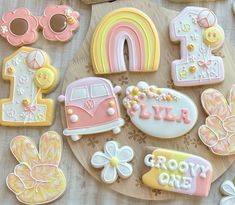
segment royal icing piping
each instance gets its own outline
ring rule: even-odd
[[[169,150],[166,149],[156,148],[152,153],[145,156],[144,162],[147,167],[150,167],[150,171],[149,171],[142,176],[143,183],[152,188],[162,190],[181,193],[185,194],[201,196],[207,196],[209,192],[212,178],[212,167],[210,163],[206,160],[198,156],[186,153]]]
[[[94,71],[97,74],[103,74],[123,72],[126,71],[126,67],[124,57],[124,45],[125,41],[127,42],[129,55],[129,70],[137,72],[146,72],[157,71],[160,59],[160,44],[157,31],[154,24],[150,18],[145,14],[141,11],[134,8],[121,8],[111,12],[104,17],[98,25],[93,35],[91,46],[91,55]]]
[[[48,126],[52,124],[54,116],[54,109],[55,107],[53,99],[42,99],[42,93],[48,93],[54,89],[58,81],[58,75],[57,71],[50,63],[48,55],[43,51],[39,49],[32,48],[26,47],[21,47],[20,49],[8,57],[4,59],[2,71],[2,75],[4,80],[10,80],[10,97],[7,99],[0,99],[0,124],[6,126]]]
[[[196,106],[190,98],[183,94],[177,91],[171,89],[165,88],[158,88],[153,85],[149,85],[145,82],[140,82],[135,86],[129,86],[126,90],[126,96],[123,101],[123,103],[131,120],[135,126],[145,133],[155,137],[166,138],[172,138],[181,136],[185,134],[191,130],[195,124],[197,120],[198,115]],[[171,127],[171,129],[167,128]]]
[[[50,5],[45,8],[44,13],[39,19],[39,23],[43,30],[43,35],[47,40],[56,41],[67,41],[72,38],[73,34],[73,31],[77,30],[79,26],[79,12],[75,11],[70,7],[66,5]]]
[[[65,102],[65,115],[67,123],[67,127],[63,132],[65,136],[71,136],[73,140],[79,140],[82,135],[92,134],[104,132],[112,130],[114,134],[118,134],[121,130],[121,128],[124,124],[124,120],[122,119],[120,114],[118,101],[116,95],[116,93],[120,91],[120,86],[113,87],[110,81],[106,79],[102,78],[94,77],[87,77],[73,82],[67,87],[66,91],[65,96],[61,95],[58,99],[60,102]]]
[[[220,201],[220,205],[234,205],[235,197],[235,187],[234,182],[230,181],[231,180],[227,180],[223,182],[220,188],[221,193],[224,195],[222,199]]]
[[[56,133],[56,132],[50,131],[42,135],[40,140],[39,147],[39,152],[34,143],[30,138],[23,136],[18,136],[14,138],[11,142],[10,147],[12,153],[15,157],[19,163],[19,164],[15,166],[14,171],[7,176],[6,183],[9,189],[15,194],[17,199],[21,202],[25,204],[43,204],[51,202],[55,200],[63,194],[66,188],[66,179],[61,169],[58,167],[61,159],[62,152],[63,146],[61,136]]]
[[[233,85],[230,91],[228,102],[222,93],[215,89],[208,89],[203,92],[201,96],[201,100],[203,108],[209,116],[207,117],[205,125],[200,126],[198,132],[200,138],[205,145],[208,146],[213,153],[219,155],[230,155],[235,154],[235,85]]]
[[[224,80],[224,67],[223,62],[221,58],[212,54],[212,51],[221,47],[224,42],[224,32],[222,28],[218,25],[216,15],[210,10],[206,8],[196,7],[186,7],[179,15],[172,20],[169,27],[170,29],[170,37],[172,41],[180,41],[181,45],[181,60],[174,60],[172,63],[172,76],[175,86],[191,86],[211,84],[218,83]]]
[[[38,36],[38,32],[37,31],[39,26],[37,17],[33,16],[28,9],[24,8],[19,8],[14,11],[9,11],[3,14],[2,18],[0,21],[0,35],[8,41],[11,45],[15,46],[19,46],[33,43],[37,40]]]
[[[129,162],[133,159],[134,155],[133,149],[131,147],[127,146],[119,147],[117,142],[115,141],[107,141],[104,147],[104,152],[99,151],[93,154],[92,158],[91,159],[91,163],[94,168],[104,168],[101,172],[101,179],[104,183],[108,183],[109,184],[113,183],[117,180],[118,176],[124,179],[129,177],[132,175],[133,171],[132,165]]]

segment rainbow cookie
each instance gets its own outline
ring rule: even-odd
[[[212,178],[212,168],[211,163],[201,157],[194,155],[186,153],[164,149],[158,148],[154,148],[154,151],[144,157],[144,162],[147,167],[150,167],[150,171],[149,171],[142,176],[143,183],[152,188],[162,190],[180,193],[191,195],[202,196],[207,196],[209,192]]]
[[[56,87],[58,80],[58,72],[50,63],[48,55],[43,51],[39,49],[32,48],[26,47],[22,47],[8,57],[4,59],[2,70],[2,75],[4,80],[10,80],[10,97],[6,99],[0,99],[0,124],[6,126],[49,126],[53,123],[55,105],[53,99],[42,99],[42,94],[50,92]]]
[[[93,35],[91,46],[91,55],[93,67],[96,74],[102,74],[117,73],[126,71],[126,67],[124,57],[124,46],[125,40],[128,44],[129,58],[129,70],[136,72],[148,72],[157,71],[160,59],[160,44],[157,31],[154,24],[150,18],[145,14],[141,11],[134,8],[122,8],[111,12],[104,17],[98,25]]]
[[[200,138],[205,145],[210,148],[213,153],[219,155],[230,155],[235,154],[235,85],[233,85],[230,91],[229,97],[227,101],[224,95],[217,90],[211,88],[204,91],[201,96],[201,101],[204,109],[209,116],[206,119],[205,125],[200,126],[198,132]]]
[[[15,194],[17,199],[21,202],[25,204],[32,204],[30,205],[50,203],[55,200],[61,196],[64,192],[66,188],[66,179],[62,171],[59,167],[59,165],[61,158],[63,146],[63,142],[61,136],[55,132],[50,131],[43,134],[40,139],[39,148],[39,152],[37,149],[34,142],[28,137],[24,136],[18,136],[12,139],[10,147],[12,153],[19,163],[15,166],[14,171],[7,176],[6,183],[9,189]]]
[[[123,101],[123,103],[127,110],[127,113],[135,126],[145,133],[152,136],[162,138],[173,138],[181,136],[185,134],[191,130],[194,126],[197,120],[198,113],[197,112],[197,107],[191,99],[185,95],[177,91],[171,89],[165,88],[158,88],[153,85],[149,85],[145,82],[140,82],[135,86],[129,86],[126,90],[126,96]],[[171,129],[167,128],[171,127]]]
[[[180,41],[181,45],[181,59],[172,61],[172,78],[176,86],[195,86],[200,85],[213,84],[218,83],[224,80],[224,66],[222,58],[217,56],[213,55],[213,51],[219,48],[223,45],[225,36],[223,29],[218,25],[216,16],[212,11],[206,8],[196,7],[186,7],[179,15],[172,20],[169,26],[170,33],[170,37],[172,41]]]
[[[115,135],[121,132],[121,128],[124,124],[124,120],[122,119],[120,114],[118,101],[116,95],[121,90],[120,86],[113,87],[110,81],[106,79],[102,78],[94,77],[89,77],[80,79],[69,84],[66,90],[65,96],[62,95],[58,97],[58,101],[65,103],[65,115],[67,124],[67,128],[63,132],[65,136],[69,136],[75,141],[80,139],[82,135],[94,134],[108,131],[112,130]]]

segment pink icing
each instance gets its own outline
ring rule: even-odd
[[[149,119],[151,116],[151,114],[147,112],[146,111],[147,106],[145,104],[141,104],[140,109],[141,109],[140,114],[140,118],[143,119]]]
[[[191,120],[189,117],[189,112],[187,108],[183,108],[182,110],[181,108],[181,116],[175,121],[179,122],[183,122],[182,121],[186,124],[188,124],[192,121]]]
[[[175,116],[174,116],[170,114],[173,108],[169,106],[170,107],[166,107],[165,110],[166,116],[165,114],[164,120],[169,121],[175,121]]]
[[[143,70],[144,68],[144,61],[145,57],[144,50],[144,41],[141,33],[135,25],[127,22],[122,22],[115,24],[110,30],[107,36],[107,40],[106,45],[107,49],[107,56],[109,56],[109,65],[112,73],[113,72],[119,72],[125,70],[124,54],[123,53],[124,44],[125,40],[127,40],[129,53],[129,69],[133,71],[138,70]]]
[[[0,35],[5,38],[6,38],[9,43],[14,46],[19,46],[33,43],[37,40],[38,36],[38,31],[37,33],[38,26],[39,26],[37,17],[33,16],[28,9],[24,8],[19,8],[14,11],[10,11],[3,14],[2,19],[0,22],[0,26],[1,30],[0,31]],[[10,27],[11,22],[16,18],[20,18],[25,20],[28,24],[28,30],[22,35],[16,35],[11,32]]]
[[[162,119],[161,114],[161,112],[165,109],[161,106],[156,105],[152,106],[155,112],[155,114],[154,118],[157,120],[161,120]]]

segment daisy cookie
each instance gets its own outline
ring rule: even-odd
[[[126,96],[123,101],[123,103],[132,122],[135,126],[145,133],[152,136],[160,138],[173,138],[181,136],[185,134],[191,130],[194,126],[197,120],[198,113],[197,108],[193,101],[185,95],[179,92],[172,89],[164,88],[159,88],[154,85],[149,85],[145,82],[140,82],[135,86],[131,86],[127,87],[126,92]],[[171,127],[171,129],[167,128]]]
[[[59,167],[59,165],[61,158],[63,146],[61,136],[55,132],[50,131],[43,134],[40,139],[39,148],[39,152],[37,149],[33,141],[29,137],[23,136],[18,136],[14,138],[11,142],[10,147],[12,153],[19,163],[19,164],[15,166],[14,171],[7,176],[6,183],[9,189],[15,194],[17,199],[21,202],[25,204],[44,204],[49,203],[55,200],[61,196],[64,192],[66,188],[66,179],[62,171]]]
[[[21,48],[3,60],[2,75],[4,80],[10,80],[10,94],[9,98],[3,99],[0,100],[0,124],[6,126],[48,126],[52,124],[54,117],[54,111],[55,107],[53,99],[43,99],[42,94],[51,92],[56,86],[59,78],[57,70],[51,65],[48,55],[43,51],[39,49],[27,47],[21,47]]]
[[[118,176],[123,179],[127,178],[131,176],[133,172],[133,168],[131,164],[129,162],[133,159],[134,155],[133,149],[131,147],[127,146],[119,147],[117,142],[115,141],[107,141],[104,147],[104,152],[100,151],[94,153],[91,159],[91,165],[95,168],[99,168],[99,169],[103,168],[101,174],[101,180],[105,183],[109,184],[113,183],[117,180]]]
[[[222,58],[218,56],[215,56],[212,52],[219,48],[223,45],[225,37],[224,30],[218,24],[216,15],[209,9],[205,8],[197,7],[186,7],[181,13],[172,20],[169,27],[170,33],[170,37],[172,41],[176,42],[180,41],[181,45],[180,47],[181,51],[181,59],[175,60],[172,63],[172,78],[176,86],[195,86],[200,85],[213,84],[218,83],[224,80],[224,66]]]

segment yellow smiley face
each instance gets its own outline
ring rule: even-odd
[[[38,69],[35,74],[34,77],[34,81],[37,87],[38,87],[44,90],[49,89],[52,85],[53,87],[53,85],[55,81],[55,76],[53,72],[48,68],[45,67]]]
[[[222,43],[223,38],[221,30],[217,27],[211,27],[209,28],[208,28],[204,31],[203,36],[204,43],[209,46],[212,46],[215,47]]]

